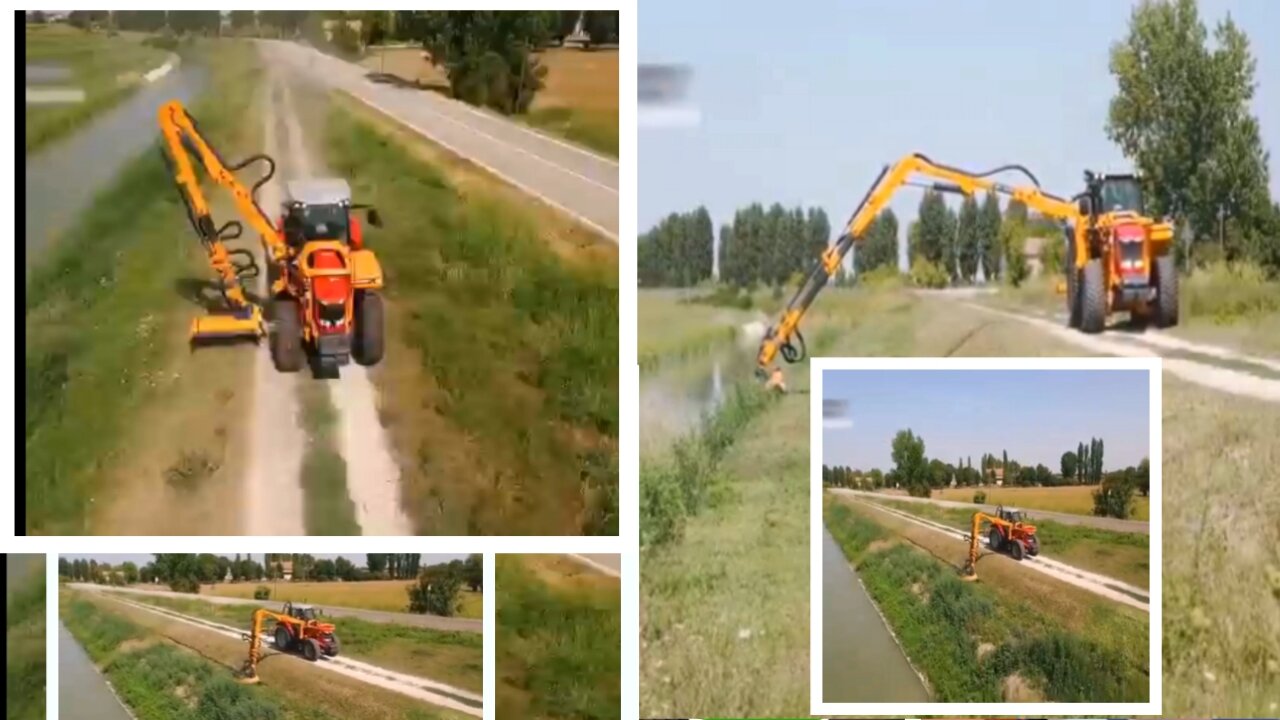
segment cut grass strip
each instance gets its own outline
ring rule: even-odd
[[[304,520],[307,535],[359,536],[361,532],[347,486],[347,463],[338,450],[334,434],[338,417],[324,382],[301,377],[298,384],[300,422],[308,437],[301,470],[301,483],[304,493]]]
[[[991,702],[1012,700],[1006,687],[1016,675],[1046,700],[1060,702],[1135,702],[1147,699],[1146,644],[1140,632],[1124,636],[1083,634],[1066,629],[1058,619],[1031,606],[1013,589],[963,582],[954,569],[907,543],[872,544],[892,536],[874,520],[839,501],[824,500],[824,520],[915,665],[927,676],[937,702]],[[1098,603],[1090,611],[1099,617],[1094,628],[1111,627],[1121,615]]]
[[[616,584],[594,587],[554,585],[527,566],[527,557],[498,555],[495,568],[497,637],[495,643],[498,706],[496,716],[504,720],[511,718],[608,720],[621,717],[620,678],[621,642],[620,589]]]
[[[198,243],[191,238],[185,214],[163,162],[153,150],[135,159],[98,197],[41,264],[32,269],[26,284],[26,442],[27,522],[30,533],[85,533],[103,474],[116,457],[118,445],[138,409],[157,396],[155,389],[172,356],[174,333],[180,333],[191,306],[178,301],[174,287],[191,277],[206,277],[209,271]],[[228,53],[216,63],[209,90],[192,111],[201,118],[201,129],[216,143],[233,148],[252,97],[257,72],[254,54]]]

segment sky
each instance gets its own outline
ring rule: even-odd
[[[64,554],[60,556],[70,560],[81,559],[90,559],[115,565],[127,561],[131,561],[140,566],[144,565],[154,560],[154,554],[115,554],[103,553],[101,554]],[[448,562],[455,559],[466,560],[467,554],[424,554],[421,558],[421,566],[425,567],[431,565]],[[344,557],[357,566],[364,567],[366,562],[366,554],[333,554],[311,553],[317,559],[335,559],[339,557]],[[233,559],[236,553],[215,553]],[[255,561],[262,562],[262,554],[254,554]]]
[[[844,421],[823,420],[823,463],[864,470],[892,468],[891,443],[898,430],[909,429],[924,439],[926,457],[954,464],[963,457],[978,466],[982,453],[1008,451],[1010,459],[1026,465],[1041,463],[1058,473],[1062,454],[1095,436],[1104,440],[1104,471],[1136,465],[1149,453],[1149,386],[1146,372],[1133,370],[895,371],[827,371],[824,376],[823,400],[846,399],[848,413]]]
[[[754,201],[824,207],[836,232],[845,222],[883,165],[916,151],[942,163],[979,171],[1014,162],[1028,166],[1049,192],[1069,197],[1082,187],[1082,170],[1117,171],[1133,169],[1104,131],[1108,106],[1117,86],[1108,69],[1109,46],[1127,35],[1131,4],[1118,0],[1071,0],[1029,4],[1022,0],[976,0],[960,3],[925,0],[817,0],[793,6],[756,0],[687,3],[670,0],[644,0],[639,15],[639,62],[689,65],[693,73],[689,91],[701,121],[695,126],[640,126],[638,228],[643,233],[667,214],[706,205],[717,227],[732,218],[733,210]],[[1280,154],[1280,41],[1280,3],[1269,0],[1200,0],[1200,17],[1210,30],[1228,11],[1251,40],[1257,88],[1252,105],[1265,148]],[[906,187],[891,203],[904,233],[922,192]],[[1271,195],[1280,198],[1280,175],[1274,155],[1271,162]]]

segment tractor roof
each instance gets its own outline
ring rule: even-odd
[[[291,180],[286,183],[286,203],[300,203],[310,205],[321,205],[345,203],[351,203],[351,190],[346,180],[339,178],[306,178],[308,179]]]

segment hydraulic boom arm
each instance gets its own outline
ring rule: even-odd
[[[792,363],[802,360],[807,353],[799,326],[801,319],[818,294],[838,271],[844,258],[897,190],[918,174],[934,178],[934,182],[924,186],[939,191],[971,195],[980,190],[1006,195],[1045,215],[1061,219],[1076,219],[1079,213],[1073,203],[1040,190],[1038,181],[1032,173],[1020,165],[1008,165],[978,174],[936,163],[920,153],[901,158],[895,165],[884,167],[863,198],[834,244],[827,249],[787,306],[777,324],[768,330],[759,348],[757,359],[757,374],[765,375],[780,352],[787,362]],[[986,178],[1007,171],[1020,171],[1032,182],[1030,186],[1010,186]],[[793,337],[799,340],[799,348],[793,342]]]
[[[241,279],[258,276],[258,269],[252,252],[244,249],[228,250],[223,241],[238,238],[242,231],[241,223],[233,220],[218,228],[212,218],[209,205],[200,187],[191,155],[195,155],[210,177],[231,192],[240,213],[260,235],[271,262],[278,261],[285,256],[287,246],[255,199],[256,191],[275,175],[275,161],[265,154],[253,155],[239,164],[228,166],[201,134],[194,119],[177,100],[163,104],[158,113],[158,122],[165,141],[165,155],[187,210],[189,219],[207,253],[210,264],[218,277],[231,317],[206,317],[193,321],[192,337],[230,336],[265,333],[260,308],[247,297],[241,283]],[[266,173],[247,190],[233,173],[259,161],[265,161],[268,166]]]

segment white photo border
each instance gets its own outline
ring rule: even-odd
[[[870,715],[916,717],[930,715],[1045,716],[1050,715],[1132,717],[1162,715],[1162,475],[1161,417],[1162,409],[1161,359],[1157,357],[1125,358],[925,358],[863,357],[857,358],[812,358],[810,366],[810,596],[810,712],[819,717],[838,715]],[[822,619],[823,615],[822,574],[822,428],[823,373],[829,370],[929,371],[1032,370],[1135,370],[1148,372],[1149,391],[1150,531],[1149,691],[1147,703],[986,703],[982,702],[874,703],[828,703],[822,701],[823,653]]]

